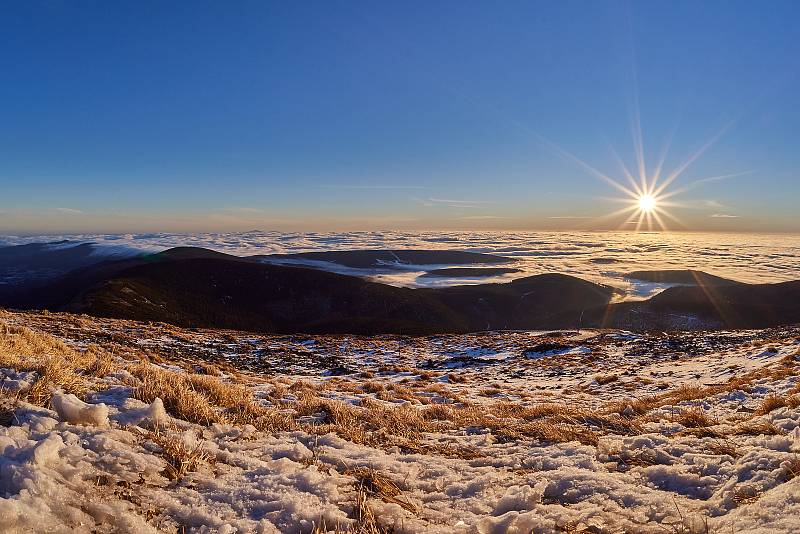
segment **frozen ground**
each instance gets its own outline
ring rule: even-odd
[[[0,423],[0,524],[9,532],[136,532],[184,530],[202,532],[475,532],[797,532],[800,525],[800,385],[797,378],[800,329],[640,335],[614,331],[514,332],[432,337],[262,336],[239,332],[178,329],[168,326],[55,314],[0,314]],[[171,384],[182,384],[191,395],[171,390]],[[74,372],[58,368],[53,361],[69,364]]]

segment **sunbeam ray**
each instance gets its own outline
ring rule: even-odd
[[[663,194],[661,198],[669,198],[690,191],[707,183],[729,179],[754,173],[757,171],[752,170],[742,172],[722,175],[705,178],[693,181],[685,186]]]
[[[736,121],[729,121],[713,137],[693,153],[666,178],[663,183],[658,186],[658,188],[654,188],[654,194],[659,195],[690,166],[709,149],[721,138],[734,123]]]
[[[677,130],[677,123],[671,131],[668,136],[661,151],[658,162],[653,173],[653,177],[652,179],[654,188],[658,182],[661,176],[662,170],[671,146],[674,135]]]
[[[633,198],[637,198],[637,194],[607,175],[596,169],[573,154],[551,141],[536,132],[532,132],[540,141],[561,156],[575,163],[591,174],[601,179],[613,187]]]
[[[638,197],[646,193],[645,192],[632,174],[627,167],[627,166],[619,155],[615,148],[609,143],[608,143],[610,151],[617,162],[626,178],[635,192]]]

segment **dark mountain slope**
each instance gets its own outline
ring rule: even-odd
[[[406,289],[367,281],[359,278],[299,267],[254,264],[238,261],[201,259],[172,261],[139,266],[120,272],[67,305],[66,309],[99,315],[161,321],[182,325],[226,327],[266,332],[402,333],[462,332],[487,329],[530,328],[553,323],[554,310],[564,314],[600,304],[609,300],[612,294],[610,289],[566,276],[542,275],[509,284],[491,284],[442,289]]]
[[[365,268],[390,267],[394,264],[429,265],[446,264],[458,265],[479,264],[491,264],[510,263],[514,259],[496,255],[453,250],[423,250],[419,249],[403,250],[371,250],[328,251],[285,254],[279,254],[251,257],[263,259],[267,261],[280,260],[301,260],[324,261],[335,263],[349,268]]]
[[[451,268],[447,268],[433,269],[420,276],[433,278],[440,277],[461,277],[466,278],[483,277],[487,277],[521,272],[521,269],[502,267],[455,267]]]
[[[242,257],[228,254],[204,248],[183,246],[184,247],[176,247],[157,253],[150,255],[151,259],[164,260],[208,259],[218,259],[236,261],[246,261],[255,262],[256,260],[246,257]]]
[[[462,313],[470,322],[470,330],[568,328],[573,328],[578,325],[584,310],[605,306],[613,297],[615,290],[609,287],[596,284],[573,277],[559,274],[545,274],[516,279],[509,283],[485,284],[470,286],[459,286],[436,289],[420,289],[416,291],[432,293],[449,307]]]
[[[182,248],[120,261],[110,261],[77,269],[49,284],[22,290],[0,301],[6,307],[80,312],[101,316],[167,322],[179,325],[242,329],[262,332],[353,333],[436,333],[507,329],[544,329],[590,327],[611,327],[633,329],[755,328],[800,323],[800,282],[759,285],[732,283],[673,287],[646,301],[609,304],[616,290],[565,275],[551,274],[520,278],[509,283],[415,289],[394,287],[359,278],[303,267],[270,264],[200,249]]]
[[[118,260],[105,258],[104,260],[68,272],[47,283],[35,283],[19,284],[5,294],[0,294],[0,305],[26,309],[63,309],[97,284],[111,279],[124,270],[139,266],[158,264],[185,259],[220,259],[233,262],[243,262],[258,263],[252,260],[197,247],[177,247],[157,253],[140,255]]]
[[[256,263],[233,257],[206,257],[206,252],[182,250],[127,261],[111,262],[76,271],[48,286],[18,296],[9,304],[22,308],[43,308],[112,317],[169,322],[180,325],[233,328],[267,332],[390,333],[462,332],[487,329],[518,328],[535,328],[542,324],[554,324],[554,313],[561,313],[572,322],[583,308],[599,306],[608,301],[613,293],[611,289],[567,276],[543,275],[521,279],[508,284],[489,284],[438,289],[412,289],[395,287],[310,268]]]
[[[0,300],[17,292],[18,288],[39,285],[52,281],[72,270],[107,261],[140,255],[134,250],[120,248],[100,247],[91,243],[79,243],[67,241],[46,243],[33,243],[22,245],[0,247]]]
[[[620,328],[640,330],[747,328],[762,328],[800,323],[800,281],[771,284],[733,284],[672,287],[645,301],[616,303],[606,308],[592,310],[584,316],[583,326]]]
[[[337,332],[360,333],[391,332],[465,331],[468,327],[461,317],[436,300],[423,293],[366,281],[362,279],[312,269],[214,259],[194,259],[163,262],[137,266],[118,273],[82,294],[80,298],[65,305],[63,309],[105,316],[169,322],[177,325],[233,328],[265,332]]]
[[[741,283],[731,280],[716,276],[702,271],[692,270],[657,270],[655,271],[635,271],[627,274],[624,278],[656,283],[692,285],[703,286],[736,285]]]
[[[66,241],[47,243],[32,243],[20,245],[0,247],[0,269],[22,269],[33,270],[48,269],[60,272],[66,272],[73,269],[107,260],[109,254],[104,254],[94,243],[78,243]],[[136,255],[131,251],[124,254],[117,252],[125,256]]]

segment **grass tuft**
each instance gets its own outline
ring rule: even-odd
[[[787,405],[787,399],[784,397],[775,394],[771,394],[764,398],[759,406],[754,413],[757,415],[765,415],[771,412],[776,409],[783,407]]]
[[[180,435],[166,433],[157,429],[147,434],[147,438],[158,446],[161,450],[161,455],[167,463],[166,474],[171,480],[178,480],[190,472],[196,471],[203,465],[208,464],[211,459],[211,455],[203,451],[200,444],[193,445],[187,445]]]
[[[362,490],[368,495],[379,498],[385,502],[397,504],[409,512],[416,513],[416,507],[407,501],[400,498],[402,493],[395,483],[385,475],[373,469],[365,467],[360,467],[348,470],[344,474],[352,476],[357,480],[357,489]]]
[[[715,425],[717,421],[709,416],[701,407],[693,407],[692,408],[680,410],[676,415],[675,421],[687,428],[703,428]]]

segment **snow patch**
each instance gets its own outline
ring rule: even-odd
[[[82,401],[72,394],[54,393],[52,397],[51,403],[54,409],[62,420],[74,424],[105,426],[109,426],[109,410],[107,406],[102,403],[94,405],[88,404]],[[163,403],[161,408],[163,411]]]

